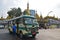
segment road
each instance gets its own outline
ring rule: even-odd
[[[9,34],[7,29],[0,29],[0,40],[11,40],[11,38],[12,38],[10,34]]]
[[[41,32],[36,36],[37,40],[60,40],[60,29],[46,29],[48,30],[43,29],[38,31]]]
[[[39,34],[37,34],[35,39],[29,38],[26,40],[60,40],[60,29],[45,29],[47,30],[43,29],[40,29],[39,32]],[[10,35],[7,29],[0,29],[0,40],[13,40],[13,39],[12,35]]]

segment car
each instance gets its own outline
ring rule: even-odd
[[[3,29],[4,27],[4,25],[0,25],[0,29]]]

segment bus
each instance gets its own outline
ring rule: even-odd
[[[13,18],[9,20],[8,21],[8,29],[10,33],[14,32],[12,30],[12,23],[15,23],[16,27],[17,27],[16,32],[17,34],[21,34],[21,33],[18,32],[21,31],[22,33],[22,37],[24,36],[31,37],[35,38],[36,34],[40,33],[38,31],[39,25],[36,18],[33,16],[25,15],[21,15],[21,16],[14,18]]]

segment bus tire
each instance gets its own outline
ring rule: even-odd
[[[32,38],[35,38],[36,35],[32,35]]]
[[[9,28],[9,33],[12,34],[12,30],[11,32]]]
[[[12,30],[11,32],[10,29],[8,29],[10,34],[12,34]]]

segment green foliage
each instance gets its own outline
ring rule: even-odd
[[[46,16],[46,17],[43,18],[46,19],[51,19],[58,20],[58,18],[50,16]]]
[[[11,10],[7,12],[9,16],[13,18],[13,17],[17,17],[21,15],[22,13],[20,8],[12,8]]]

